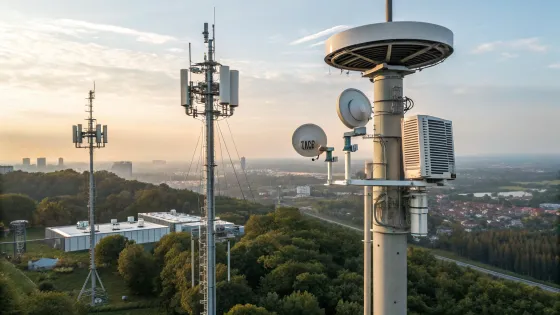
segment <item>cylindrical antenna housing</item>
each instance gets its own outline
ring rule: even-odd
[[[207,43],[208,43],[208,34],[209,36],[208,29],[208,24],[206,21],[204,24],[204,30],[202,34],[203,34],[204,38],[204,42]]]
[[[108,130],[107,125],[103,125],[103,143],[108,143]]]
[[[181,106],[190,107],[191,105],[191,101],[189,85],[189,78],[188,80],[189,70],[187,69],[181,69],[180,72],[180,78],[181,100]]]
[[[220,104],[222,105],[226,105],[230,103],[230,87],[231,89],[230,80],[230,71],[229,66],[224,66],[223,64],[220,68],[220,81],[219,90]]]
[[[82,124],[78,124],[77,127],[77,143],[83,143],[82,130]]]
[[[237,70],[230,70],[230,105],[231,107],[235,107],[239,106],[239,71]]]
[[[102,128],[100,124],[97,124],[96,127],[96,143],[102,143]]]
[[[78,143],[78,142],[77,138],[78,140],[77,126],[75,125],[72,126],[72,130],[73,138],[72,136],[73,142],[74,144]]]

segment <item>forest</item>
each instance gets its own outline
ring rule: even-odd
[[[227,282],[226,252],[224,244],[217,244],[217,276],[218,314],[237,315],[246,314],[275,315],[352,315],[362,313],[363,260],[361,234],[353,231],[327,224],[301,215],[297,208],[279,208],[274,211],[269,207],[237,199],[218,198],[218,211],[220,216],[239,223],[245,223],[245,235],[234,242],[231,253],[232,280]],[[410,248],[408,254],[408,314],[560,314],[559,296],[535,288],[508,281],[498,281],[474,271],[436,260],[428,251]],[[147,301],[156,301],[161,310],[157,313],[170,315],[199,314],[201,309],[199,287],[191,285],[191,254],[190,235],[186,233],[171,233],[163,238],[151,249],[114,237],[105,238],[95,249],[100,267],[117,273],[133,295]],[[0,176],[2,191],[0,203],[0,220],[6,222],[13,219],[28,219],[35,225],[56,224],[73,224],[87,213],[87,174],[68,170],[45,174],[16,172]],[[176,210],[195,213],[202,201],[199,195],[189,191],[171,189],[165,185],[155,185],[123,180],[108,172],[96,172],[98,215],[107,221],[115,216],[120,219],[140,212]],[[13,283],[0,271],[0,314],[51,315],[80,315],[95,311],[82,304],[76,304],[74,298],[44,283],[40,284],[39,291],[28,295],[15,294]],[[551,237],[542,246],[532,239],[524,248],[535,248],[534,254],[546,249],[552,253],[556,245]],[[523,241],[496,235],[498,241]],[[471,251],[466,243],[463,253]]]
[[[450,251],[464,257],[535,278],[560,284],[560,248],[557,231],[537,232],[531,232],[520,230],[493,230],[467,233],[460,229],[454,229],[453,233],[448,236],[442,235],[436,244],[437,248]]]
[[[50,226],[71,225],[87,218],[88,180],[89,176],[87,172],[79,173],[72,170],[64,170],[48,173],[30,173],[18,171],[0,176],[0,221],[7,225],[13,220],[23,219],[29,221],[32,226]],[[95,198],[96,220],[100,222],[110,222],[111,218],[126,221],[127,216],[135,216],[139,213],[148,212],[168,211],[175,208],[180,212],[195,214],[199,214],[204,201],[200,195],[188,190],[179,190],[173,189],[164,184],[157,185],[125,180],[109,172],[101,171],[95,173],[96,194]],[[216,197],[216,212],[221,218],[241,225],[254,213],[265,213],[272,210],[272,206],[266,206],[243,200],[225,197]]]
[[[217,302],[218,314],[235,315],[245,314],[278,315],[353,315],[362,313],[362,247],[360,233],[338,227],[305,217],[296,208],[280,208],[268,214],[251,216],[246,225],[246,233],[232,248],[232,280],[227,282],[224,245],[217,246]],[[560,314],[560,302],[557,295],[510,281],[498,281],[469,269],[463,269],[452,263],[438,261],[426,250],[410,248],[408,254],[408,314]],[[117,265],[118,272],[135,295],[158,299],[161,309],[158,314],[176,315],[185,314],[199,314],[201,309],[199,287],[190,285],[191,271],[190,250],[190,235],[186,233],[171,233],[160,240],[152,250],[147,251],[142,246],[116,239],[97,244],[96,252],[106,269],[112,264]],[[48,314],[35,312],[22,313],[26,305],[35,305],[46,299],[39,292],[23,298],[14,296],[9,285],[3,288],[0,304],[2,314]],[[62,293],[50,292],[48,297],[67,307],[57,309],[57,315],[72,315],[85,314],[87,307],[70,303]]]

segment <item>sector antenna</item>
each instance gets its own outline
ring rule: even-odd
[[[189,68],[180,70],[181,107],[183,106],[187,115],[203,121],[205,138],[205,169],[204,173],[205,189],[205,196],[202,220],[206,223],[200,226],[199,241],[200,277],[199,282],[200,292],[202,296],[201,302],[203,306],[202,315],[216,315],[216,267],[215,246],[216,240],[215,223],[216,219],[215,211],[215,146],[214,123],[221,119],[225,119],[232,116],[239,105],[239,71],[231,69],[227,65],[222,65],[215,60],[215,47],[214,24],[211,37],[208,28],[208,23],[204,23],[203,38],[208,50],[204,53],[204,61],[192,64],[190,60],[191,47],[189,42]],[[204,78],[198,82],[192,79],[198,74]],[[219,74],[219,82],[214,81],[214,74]]]
[[[392,1],[386,0],[386,22],[360,26],[335,34],[325,41],[325,61],[329,66],[348,71],[358,71],[373,83],[373,97],[371,104],[365,94],[355,89],[347,89],[340,94],[336,103],[336,109],[339,119],[350,131],[344,133],[345,173],[343,180],[332,180],[332,165],[337,159],[332,156],[334,148],[327,147],[327,185],[344,185],[363,186],[364,192],[364,315],[405,315],[407,311],[407,236],[410,232],[415,237],[426,236],[428,207],[426,188],[444,184],[455,178],[455,156],[451,121],[427,115],[404,116],[414,105],[413,101],[404,95],[403,85],[404,77],[443,62],[453,53],[453,33],[445,27],[429,23],[401,21],[392,22]],[[366,179],[352,179],[351,154],[359,149],[351,140],[359,136],[373,141],[373,157],[365,165]],[[368,127],[371,115],[374,124]],[[370,128],[370,133],[366,134],[366,128]],[[303,156],[299,149],[295,147],[296,151]]]

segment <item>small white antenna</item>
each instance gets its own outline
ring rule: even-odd
[[[214,6],[213,11],[213,22],[212,27],[213,33],[212,38],[213,36],[213,48],[215,59],[217,59],[216,50],[215,30],[216,16],[216,9]]]

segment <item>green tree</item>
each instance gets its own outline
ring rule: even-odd
[[[169,252],[169,256],[165,260],[165,265],[159,276],[160,282],[160,289],[158,290],[160,293],[161,303],[167,314],[183,314],[183,309],[181,306],[182,291],[183,293],[191,287],[191,268],[190,253],[189,251],[185,251],[178,253],[175,248]]]
[[[96,264],[103,265],[116,265],[118,261],[119,255],[126,246],[129,241],[123,236],[119,234],[115,235],[112,235],[102,238],[99,242],[95,247],[95,256]]]
[[[360,304],[356,302],[347,302],[343,300],[339,300],[337,305],[336,306],[336,315],[349,315],[362,314],[363,312],[363,306]]]
[[[237,304],[228,311],[225,315],[273,315],[277,313],[272,313],[262,307],[258,307],[254,305],[250,304],[246,304],[242,305],[241,304]]]
[[[66,208],[58,201],[52,201],[48,198],[46,198],[40,202],[37,208],[36,217],[36,222],[38,225],[47,227],[50,226],[55,226],[66,225],[71,224],[70,217],[70,211]]]
[[[217,300],[216,311],[217,314],[223,314],[236,304],[241,304],[252,303],[254,299],[254,295],[251,289],[248,285],[247,282],[243,276],[233,276],[230,282],[226,281],[217,282],[216,289]]]
[[[123,278],[132,293],[140,295],[148,295],[153,293],[154,286],[154,282],[157,272],[156,266],[153,258],[149,253],[145,252],[142,245],[134,244],[133,245],[129,245],[120,253],[118,261],[118,269],[119,273]]]
[[[33,216],[36,210],[36,202],[32,199],[26,195],[20,194],[0,194],[0,222],[4,222],[7,227],[11,221],[18,220],[27,220],[32,224]]]
[[[279,315],[325,315],[324,309],[321,309],[317,300],[313,295],[307,292],[303,292],[297,291],[285,297],[282,301],[282,307],[279,311]]]
[[[199,301],[202,299],[202,295],[200,292],[200,288],[197,284],[197,286],[187,289],[182,292],[181,301],[181,306],[191,315],[199,315],[202,310],[202,305]]]
[[[29,315],[78,315],[77,307],[72,299],[67,294],[59,292],[39,292],[31,295],[26,301],[26,314]]]

